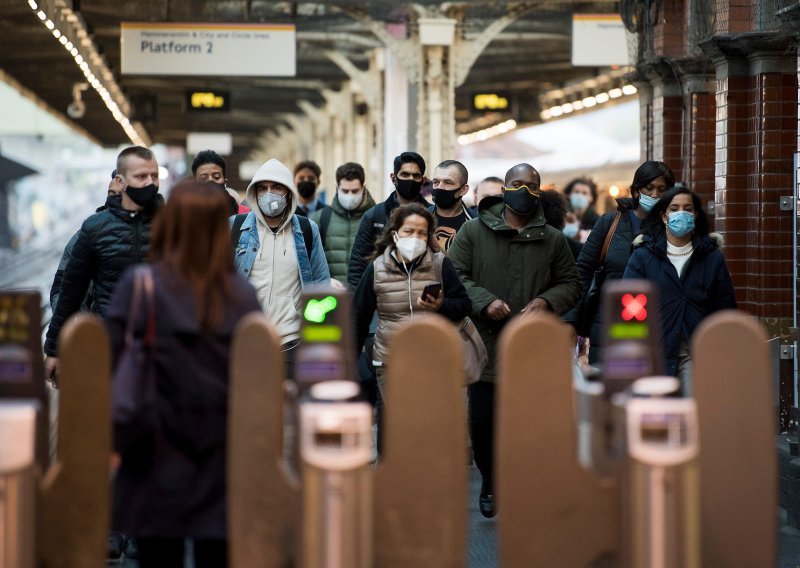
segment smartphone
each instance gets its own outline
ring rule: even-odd
[[[442,289],[442,282],[437,282],[425,286],[422,292],[422,298],[428,301],[432,301],[436,299],[439,295]]]

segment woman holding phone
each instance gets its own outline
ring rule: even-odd
[[[383,234],[378,240],[369,264],[355,293],[354,304],[356,327],[356,349],[359,354],[366,339],[374,311],[378,312],[378,322],[372,359],[375,366],[380,392],[384,395],[384,373],[383,364],[392,334],[403,324],[417,316],[429,312],[437,312],[455,323],[468,316],[471,308],[469,297],[451,262],[438,248],[434,235],[434,219],[431,213],[420,204],[413,203],[394,210]]]

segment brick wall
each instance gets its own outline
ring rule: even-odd
[[[792,245],[791,216],[779,210],[779,196],[787,194],[792,185],[792,163],[797,133],[797,76],[780,73],[765,73],[752,76],[732,76],[719,79],[716,97],[716,230],[724,232],[727,242],[725,251],[737,291],[740,308],[760,318],[781,319],[791,318],[792,302]]]

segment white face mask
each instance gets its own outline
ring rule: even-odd
[[[338,196],[339,202],[345,210],[352,211],[358,208],[361,203],[363,199],[363,191],[353,194],[349,194],[339,193]]]
[[[398,253],[406,260],[412,261],[422,255],[427,249],[427,243],[414,237],[404,237],[400,238],[395,232],[394,239]]]

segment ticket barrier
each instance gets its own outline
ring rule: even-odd
[[[510,322],[499,347],[498,441],[497,464],[500,557],[502,566],[629,567],[774,566],[776,562],[777,465],[772,442],[771,386],[764,331],[754,320],[736,311],[712,315],[696,332],[692,346],[694,366],[694,399],[677,396],[681,387],[674,378],[647,378],[660,373],[660,351],[651,339],[659,337],[655,290],[647,282],[608,283],[604,299],[610,336],[601,375],[588,378],[570,368],[571,330],[553,318],[539,316]]]
[[[238,327],[233,344],[229,402],[228,499],[231,566],[314,566],[347,567],[464,566],[466,562],[466,497],[467,493],[466,426],[461,370],[462,348],[453,325],[436,316],[418,318],[395,334],[388,358],[384,450],[377,466],[373,465],[372,408],[358,396],[354,353],[349,336],[349,298],[332,290],[321,290],[305,295],[301,309],[303,346],[296,356],[295,379],[300,395],[298,405],[301,478],[295,479],[283,461],[284,431],[282,406],[285,402],[283,357],[275,330],[262,315],[249,315]]]
[[[108,341],[101,322],[92,316],[79,315],[65,327],[60,336],[61,362],[58,421],[58,450],[53,463],[49,463],[48,434],[48,397],[45,385],[40,333],[40,297],[37,292],[9,291],[0,293],[0,564],[5,568],[100,566],[105,562],[109,511],[109,459],[111,450]]]

